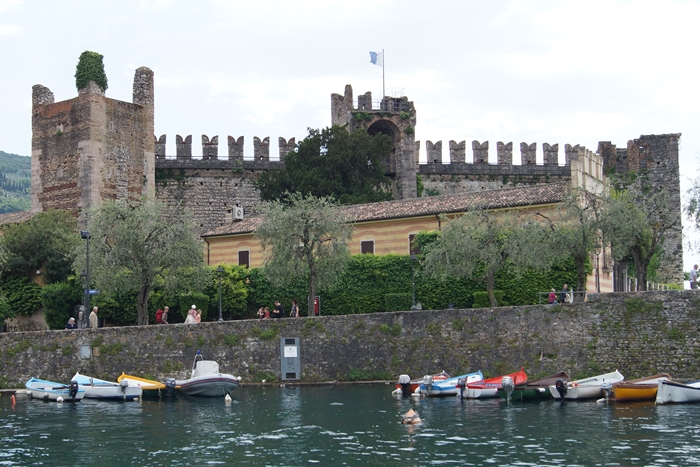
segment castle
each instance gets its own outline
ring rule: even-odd
[[[253,182],[261,172],[283,168],[285,155],[295,149],[296,139],[279,138],[279,160],[270,160],[270,138],[255,137],[253,157],[243,155],[244,137],[228,137],[226,157],[219,156],[219,136],[201,135],[202,159],[192,159],[192,136],[176,136],[176,155],[166,155],[166,135],[154,136],[154,95],[153,72],[142,66],[135,72],[132,104],[108,98],[93,82],[72,99],[56,103],[50,90],[40,84],[33,87],[32,130],[32,213],[52,208],[72,210],[84,225],[83,213],[103,199],[125,197],[136,198],[149,193],[168,204],[181,204],[193,213],[203,233],[230,222],[250,211],[260,200]],[[449,162],[443,158],[442,142],[426,142],[427,164],[420,164],[420,142],[415,140],[416,112],[414,104],[405,97],[390,97],[374,102],[370,93],[359,95],[355,105],[352,87],[347,84],[343,94],[331,95],[331,124],[346,125],[349,130],[364,129],[371,134],[384,133],[392,138],[392,150],[383,163],[397,199],[417,198],[419,177],[427,194],[450,194],[556,182],[567,182],[595,192],[600,189],[604,168],[613,167],[619,172],[647,171],[651,182],[669,192],[680,219],[680,185],[678,171],[678,145],[680,134],[650,135],[631,140],[623,150],[607,142],[600,142],[595,153],[579,145],[565,144],[562,166],[558,144],[543,143],[543,164],[536,164],[536,143],[520,142],[520,164],[513,164],[513,143],[497,142],[495,164],[491,163],[488,142],[472,141],[472,160],[467,160],[466,142],[449,141]],[[679,231],[666,237],[664,247],[665,255],[659,273],[667,282],[682,283],[682,239]]]

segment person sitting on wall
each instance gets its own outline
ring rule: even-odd
[[[268,307],[264,307],[263,318],[264,319],[270,319],[271,315]]]
[[[65,329],[77,329],[77,325],[75,321],[75,318],[71,317],[68,321],[66,325]]]

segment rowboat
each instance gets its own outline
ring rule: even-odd
[[[498,389],[498,394],[501,398],[519,402],[528,401],[534,401],[552,398],[551,397],[549,386],[555,384],[557,380],[569,380],[569,375],[562,371],[537,380],[533,380],[519,385],[515,385],[511,393],[502,388]]]
[[[419,387],[419,391],[421,395],[430,396],[435,396],[439,397],[444,396],[454,396],[458,394],[458,390],[457,385],[460,379],[464,379],[467,384],[482,380],[483,380],[483,375],[481,371],[470,373],[438,381],[434,381],[430,375],[425,375],[423,382]]]
[[[73,381],[68,385],[39,379],[35,378],[31,378],[25,385],[28,394],[33,398],[51,401],[64,402],[79,402],[85,395],[85,391],[79,388],[78,382]]]
[[[392,392],[393,395],[402,396],[408,396],[416,393],[420,393],[420,386],[423,382],[425,377],[417,379],[411,380],[409,375],[405,374],[401,374],[395,386],[396,389]],[[433,381],[441,381],[450,378],[450,375],[443,370],[443,372],[432,375],[431,374]]]
[[[564,399],[571,400],[591,398],[600,398],[603,394],[602,387],[604,383],[608,383],[613,384],[624,380],[624,376],[616,370],[613,372],[573,381],[557,380],[554,384],[549,386],[550,392],[554,399]]]
[[[85,397],[103,400],[118,400],[129,401],[140,398],[142,394],[142,388],[138,386],[130,386],[128,381],[124,380],[120,382],[113,382],[86,376],[77,372],[71,380],[78,382],[79,388],[85,391]]]
[[[700,380],[684,384],[672,381],[659,381],[656,398],[656,404],[681,403],[685,403],[700,402]]]
[[[502,388],[504,378],[510,378],[511,384],[517,385],[521,385],[527,382],[527,376],[522,367],[519,371],[505,375],[494,377],[471,383],[466,384],[461,381],[457,384],[462,397],[472,399],[498,397],[498,390]]]
[[[670,375],[664,373],[628,381],[621,381],[613,384],[605,383],[602,387],[605,398],[600,399],[598,402],[612,401],[627,401],[650,400],[655,399],[657,394],[659,381],[668,381],[672,379]]]
[[[219,371],[219,365],[216,361],[208,360],[204,360],[199,350],[195,357],[191,377],[185,380],[176,380],[175,384],[180,387],[181,392],[188,395],[210,397],[225,396],[234,389],[238,387],[240,378],[235,377],[229,374],[224,374]]]
[[[174,380],[167,381],[167,385],[160,382],[122,373],[117,379],[118,382],[126,381],[130,387],[140,387],[142,390],[142,397],[159,397],[171,395],[174,395],[174,392],[177,388]]]

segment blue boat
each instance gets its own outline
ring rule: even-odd
[[[426,375],[423,382],[419,388],[421,395],[434,397],[449,396],[456,396],[458,393],[458,384],[460,379],[464,379],[467,385],[468,384],[483,380],[483,375],[481,371],[465,374],[447,379],[434,382],[432,376]]]
[[[69,385],[43,380],[35,378],[31,378],[25,385],[28,394],[33,398],[44,400],[62,402],[62,401],[71,402],[79,402],[85,395],[85,391],[81,389],[76,381],[72,381]]]

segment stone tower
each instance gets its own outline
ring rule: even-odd
[[[123,198],[138,199],[144,194],[155,192],[154,89],[153,72],[145,67],[136,69],[133,86],[133,103],[106,98],[101,88],[91,81],[86,88],[79,90],[78,97],[55,103],[53,92],[41,85],[33,85],[32,102],[32,151],[31,155],[32,187],[32,213],[52,209],[66,209],[78,216],[82,227],[86,225],[85,212],[102,200]]]
[[[663,252],[658,270],[658,274],[663,282],[683,284],[683,257],[681,223],[682,219],[679,168],[679,144],[681,133],[676,134],[643,135],[636,139],[628,141],[627,148],[619,148],[607,141],[599,142],[598,153],[602,156],[606,170],[614,170],[618,173],[646,174],[653,188],[665,191],[669,197],[669,205],[673,215],[677,220],[678,230],[667,232],[664,237]]]
[[[346,85],[344,95],[332,94],[331,99],[332,125],[347,125],[348,130],[353,131],[362,128],[372,135],[382,133],[391,137],[393,143],[389,157],[382,161],[385,168],[386,175],[394,180],[394,190],[396,199],[416,198],[417,194],[417,184],[416,179],[418,159],[416,153],[415,136],[416,112],[413,103],[408,101],[406,97],[397,98],[385,97],[377,102],[376,109],[373,105],[371,92],[358,96],[358,106],[354,109],[352,85]]]

